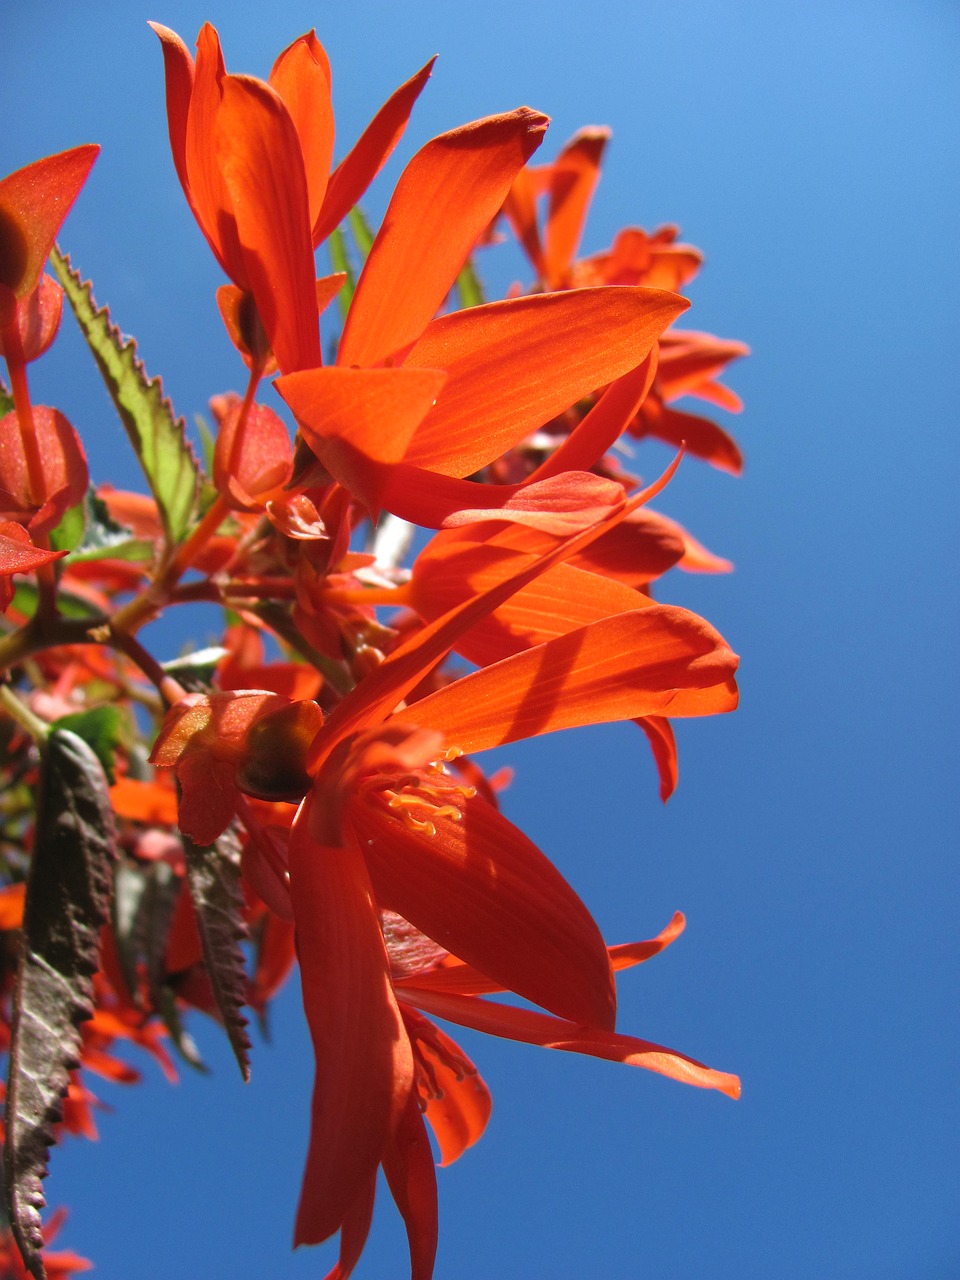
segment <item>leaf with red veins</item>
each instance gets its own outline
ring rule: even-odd
[[[318,1243],[337,1231],[374,1174],[413,1088],[413,1055],[392,989],[377,907],[362,855],[354,846],[334,848],[321,844],[312,829],[316,796],[309,796],[295,820],[289,848],[291,895],[295,913],[304,1005],[316,1059],[310,1138],[295,1233],[295,1244]]]
[[[405,996],[431,1014],[484,1033],[557,1050],[579,1053],[654,1071],[686,1084],[717,1090],[734,1099],[740,1098],[741,1086],[737,1076],[711,1069],[696,1060],[658,1044],[614,1032],[577,1026],[570,1022],[526,1009],[511,1007],[473,997],[422,990],[415,991],[410,985],[405,991]]]
[[[352,149],[331,175],[323,205],[313,225],[313,245],[318,246],[356,205],[393,151],[405,131],[412,108],[431,73],[435,60],[434,56],[412,77],[395,91],[374,117]]]
[[[372,367],[399,357],[414,343],[442,304],[469,253],[502,204],[513,179],[542,140],[548,118],[526,107],[474,122],[432,139],[410,161],[400,178],[357,285],[340,343],[338,364]]]
[[[472,673],[413,704],[404,714],[411,724],[443,730],[449,742],[469,753],[559,729],[659,714],[677,716],[712,714],[736,707],[735,685],[731,682],[738,660],[715,630],[696,615],[670,606],[652,605],[647,608],[602,619]]]
[[[288,372],[321,364],[315,269],[310,232],[307,184],[298,132],[280,96],[263,82],[249,77],[229,76],[223,79],[221,108],[217,114],[213,143],[224,186],[233,212],[247,280],[256,300],[257,309],[280,369]]]
[[[335,125],[331,91],[331,71],[329,58],[312,30],[295,41],[278,56],[270,73],[269,85],[280,95],[297,130],[308,187],[310,229],[319,216],[328,184],[334,146]]]
[[[498,457],[581,398],[634,370],[650,352],[663,330],[690,305],[677,295],[643,288],[600,288],[511,299],[453,313],[433,321],[405,357],[404,368],[422,367],[447,371],[447,378],[434,407],[412,439],[403,459],[414,465],[463,478]]]
[[[602,936],[585,906],[552,864],[529,839],[495,809],[445,775],[420,772],[408,785],[359,791],[351,802],[345,822],[352,828],[363,851],[378,902],[408,920],[437,943],[518,994],[574,1022],[613,1028],[617,998]]]

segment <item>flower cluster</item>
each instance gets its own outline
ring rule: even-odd
[[[653,597],[668,569],[723,573],[730,565],[653,507],[681,459],[650,484],[625,471],[619,441],[654,436],[730,472],[742,466],[736,442],[713,421],[672,406],[690,394],[729,411],[740,403],[719,379],[743,344],[675,327],[701,256],[670,228],[622,230],[608,251],[577,258],[607,131],[584,130],[548,165],[530,164],[549,121],[529,107],[468,123],[428,141],[402,170],[378,233],[370,234],[358,204],[403,134],[432,62],[393,93],[336,166],[330,61],[313,32],[283,50],[266,80],[228,73],[215,29],[204,26],[194,56],[175,32],[153,24],[161,44],[173,165],[198,226],[228,279],[215,303],[238,356],[244,390],[214,395],[207,470],[197,460],[167,400],[54,241],[97,156],[91,145],[40,160],[0,181],[0,343],[11,385],[0,389],[0,543],[3,784],[0,812],[0,1044],[8,1058],[5,1176],[11,1236],[0,1241],[3,1274],[66,1274],[86,1264],[73,1255],[42,1253],[41,1188],[49,1146],[66,1132],[95,1136],[89,1073],[128,1083],[138,1076],[115,1051],[135,1041],[173,1076],[171,1051],[197,1061],[184,1018],[192,1008],[222,1022],[245,1075],[250,1047],[243,1008],[261,1015],[296,963],[316,1061],[309,1143],[293,1242],[314,1245],[339,1232],[338,1280],[349,1277],[366,1243],[380,1168],[407,1229],[413,1280],[432,1276],[439,1224],[431,1131],[446,1165],[482,1136],[492,1103],[476,1067],[434,1019],[545,1047],[603,1057],[738,1097],[738,1079],[616,1028],[616,972],[652,957],[680,934],[680,914],[653,940],[610,947],[575,889],[501,809],[502,773],[488,776],[475,758],[488,749],[565,728],[632,720],[646,735],[667,800],[679,776],[671,719],[725,713],[737,705],[736,655],[703,618]],[[27,367],[54,342],[65,295],[91,347],[143,470],[149,495],[90,485],[82,440],[59,410],[31,404]],[[162,664],[138,637],[146,622],[200,600],[226,610],[222,644]],[[485,302],[473,262],[500,230],[515,234],[535,277],[504,300]],[[323,245],[334,269],[317,279],[316,252]]]

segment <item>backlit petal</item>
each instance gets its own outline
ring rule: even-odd
[[[389,1188],[406,1226],[411,1262],[411,1280],[431,1280],[437,1247],[438,1229],[437,1185],[432,1152],[415,1090],[411,1092],[406,1108],[384,1150],[382,1164]]]
[[[389,1138],[404,1111],[414,1079],[411,1049],[391,987],[379,918],[363,859],[355,847],[328,848],[317,843],[311,829],[312,797],[307,798],[294,824],[289,850],[291,898],[294,905],[304,1005],[316,1059],[310,1138],[295,1232],[295,1244],[320,1242],[338,1229],[375,1172]]]
[[[328,57],[312,31],[293,42],[276,60],[270,73],[269,84],[281,97],[296,128],[302,153],[309,194],[309,221],[311,229],[321,209],[329,178],[334,146],[334,115],[331,94],[331,72]]]
[[[440,778],[434,788],[441,804],[446,790],[450,807],[460,810],[460,821],[424,804],[408,809],[415,818],[431,824],[430,832],[404,822],[397,812],[368,796],[351,804],[349,816],[366,859],[377,898],[446,949],[516,993],[572,1021],[611,1028],[615,1023],[616,999],[605,944],[588,910],[553,865],[522,832],[483,799],[460,796],[452,779]]]
[[[359,280],[341,340],[338,364],[365,366],[377,365],[404,352],[418,337],[443,302],[470,250],[500,207],[514,177],[541,141],[548,119],[527,107],[514,112],[477,121],[433,139],[415,155],[401,176]]]

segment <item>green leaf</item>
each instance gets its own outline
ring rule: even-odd
[[[341,228],[337,227],[330,235],[327,242],[334,272],[343,272],[346,276],[345,283],[337,293],[337,301],[341,322],[345,320],[356,289],[356,273],[348,256],[345,236]]]
[[[248,932],[243,916],[244,901],[240,883],[239,844],[233,832],[229,830],[212,845],[200,848],[184,837],[188,882],[197,919],[206,967],[220,1015],[245,1082],[250,1080],[249,1058],[250,1040],[247,1032],[247,1020],[242,1011],[247,999],[247,975],[241,943],[247,940]]]
[[[42,1184],[71,1072],[80,1062],[80,1024],[93,1014],[93,976],[99,964],[99,930],[108,917],[115,846],[113,818],[103,771],[91,747],[69,730],[53,729],[43,748],[34,847],[25,899],[22,954],[14,999],[6,1108],[4,1174],[7,1214],[27,1269],[38,1280],[44,1280],[40,1210],[45,1205]]]
[[[115,782],[114,763],[116,754],[121,742],[123,723],[123,714],[117,706],[104,705],[59,718],[54,725],[55,729],[68,730],[80,737],[93,749],[111,785]]]
[[[191,652],[179,658],[168,661],[162,664],[163,671],[175,676],[181,685],[189,692],[207,693],[212,686],[214,675],[217,666],[230,651],[220,646],[211,646],[204,649]]]
[[[50,537],[51,549],[73,551],[83,539],[86,525],[86,510],[84,502],[80,502],[67,510],[56,527],[52,531]]]
[[[155,555],[155,547],[152,541],[135,537],[131,529],[112,520],[106,505],[91,488],[88,492],[80,509],[85,513],[84,529],[81,538],[76,541],[70,549],[71,554],[66,558],[68,564],[93,561],[107,558],[141,562],[152,560]]]
[[[346,217],[359,253],[361,261],[365,263],[371,249],[374,240],[374,236],[365,216],[359,206],[354,206]]]
[[[0,417],[5,416],[7,413],[12,412],[15,406],[11,392],[1,378],[0,380]]]
[[[66,257],[55,247],[49,256],[51,264],[65,292],[124,425],[158,505],[161,520],[170,542],[182,541],[196,515],[201,470],[185,434],[184,420],[175,418],[170,401],[164,397],[159,378],[149,378],[136,353],[136,341],[126,337],[111,323],[108,310],[96,307],[89,282],[83,282]]]
[[[486,301],[483,287],[477,274],[472,258],[468,258],[458,275],[455,284],[461,308],[465,308],[482,305]]]
[[[76,619],[90,619],[92,623],[101,622],[105,620],[88,601],[61,588],[57,595],[58,610],[64,617]],[[10,610],[30,617],[35,615],[38,603],[38,593],[36,585],[30,582],[17,582]]]

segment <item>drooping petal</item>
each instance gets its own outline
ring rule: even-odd
[[[430,1143],[424,1124],[416,1091],[411,1091],[406,1108],[384,1149],[382,1164],[391,1194],[404,1221],[408,1239],[411,1265],[411,1280],[432,1280],[439,1227],[436,1177]]]
[[[280,96],[261,81],[249,77],[227,76],[222,82],[222,101],[216,118],[215,139],[216,155],[236,223],[246,276],[256,300],[258,311],[280,369],[287,372],[321,365],[315,272],[310,232],[307,184],[297,130]]]
[[[417,153],[401,176],[360,277],[341,340],[337,363],[342,365],[375,366],[407,351],[440,307],[470,250],[500,207],[514,177],[541,141],[548,118],[525,107],[514,112],[477,121],[435,138]]]
[[[684,445],[690,453],[731,474],[739,475],[743,468],[743,456],[735,440],[715,423],[704,417],[676,410],[667,405],[656,395],[649,395],[643,404],[629,432],[636,437],[651,435],[673,446]]]
[[[387,1143],[405,1109],[413,1082],[412,1052],[392,990],[378,914],[362,856],[356,847],[329,848],[320,844],[312,832],[312,796],[306,800],[294,824],[289,851],[291,898],[294,906],[304,1005],[316,1059],[310,1138],[295,1232],[295,1244],[320,1242],[338,1229],[375,1172]]]
[[[164,61],[166,102],[169,138],[175,169],[185,195],[193,209],[190,179],[187,164],[187,139],[188,119],[195,75],[194,60],[183,40],[173,30],[151,20],[148,24],[160,39]]]
[[[490,1093],[476,1069],[457,1044],[436,1026],[417,1013],[413,1028],[408,1025],[415,1012],[401,1004],[412,1039],[416,1028],[422,1029],[416,1040],[416,1053],[423,1062],[424,1070],[418,1084],[420,1102],[440,1148],[442,1167],[453,1163],[482,1136],[491,1115],[492,1103]],[[501,990],[484,978],[490,990]],[[428,1036],[421,1033],[424,1026],[430,1030]]]
[[[340,1245],[338,1262],[324,1280],[348,1280],[359,1260],[367,1239],[372,1221],[376,1189],[376,1174],[374,1174],[360,1190],[353,1204],[345,1215],[340,1231]]]
[[[465,476],[482,467],[581,398],[628,373],[643,361],[662,332],[688,305],[685,299],[660,291],[621,288],[571,291],[512,299],[453,313],[431,323],[406,357],[405,367],[443,368],[449,376],[436,405],[411,442],[405,461],[450,475]]]
[[[739,1098],[741,1090],[739,1077],[708,1068],[700,1062],[658,1044],[610,1031],[601,1031],[577,1026],[567,1021],[526,1009],[511,1007],[472,997],[423,991],[416,994],[408,991],[408,998],[433,1015],[493,1035],[558,1050],[579,1053],[652,1070],[683,1083],[703,1088],[715,1089],[734,1099]]]
[[[536,187],[529,168],[524,168],[516,176],[503,206],[503,212],[539,279],[545,278],[546,273],[536,211]]]
[[[669,719],[658,716],[637,717],[636,723],[644,732],[650,745],[659,776],[661,800],[665,803],[675,791],[678,780],[678,757],[676,741]]]
[[[611,964],[616,972],[644,962],[665,949],[682,934],[686,923],[683,913],[675,912],[667,926],[653,939],[632,943],[622,944],[608,948]]]
[[[235,767],[232,763],[216,759],[204,753],[188,753],[176,768],[182,791],[178,812],[178,823],[181,830],[199,846],[210,845],[221,836],[235,816],[240,795],[234,779]]]
[[[341,221],[359,200],[390,155],[405,131],[412,108],[430,75],[435,61],[434,56],[410,79],[398,88],[376,114],[355,145],[331,175],[323,205],[313,225],[313,244],[318,246]]]
[[[629,499],[620,510],[572,538],[562,541],[531,564],[472,599],[467,600],[433,622],[428,623],[390,654],[377,670],[366,677],[352,694],[331,713],[323,734],[319,735],[309,755],[307,767],[314,774],[338,744],[356,732],[378,722],[391,712],[410,691],[456,644],[458,637],[552,565],[575,555],[633,511],[659,493],[673,475],[679,462],[679,456],[658,480]]]
[[[722,707],[732,711],[737,701],[728,686],[738,661],[715,630],[696,615],[670,606],[652,605],[648,608],[603,619],[470,674],[412,705],[403,715],[414,725],[443,730],[449,742],[469,753],[559,729],[659,714],[680,715],[713,714]]]
[[[564,287],[580,241],[588,208],[600,174],[600,161],[610,134],[609,128],[593,128],[582,129],[566,146],[552,168],[548,210],[544,233],[545,276],[551,288]]]
[[[277,57],[269,77],[269,84],[281,97],[296,128],[301,148],[309,195],[309,221],[311,229],[320,212],[328,184],[333,153],[335,125],[331,91],[331,72],[329,60],[313,30],[295,41]]]
[[[554,866],[520,830],[478,796],[465,795],[453,779],[442,776],[398,797],[399,807],[389,808],[385,799],[369,793],[350,805],[349,818],[363,850],[377,898],[446,949],[516,993],[572,1021],[610,1028],[615,1023],[616,997],[605,945],[592,916]],[[412,817],[408,823],[399,815],[405,810]]]
[[[538,481],[565,471],[585,470],[597,464],[627,428],[651,388],[657,367],[657,348],[653,347],[646,359],[634,369],[615,380],[559,446],[534,472],[530,479]]]

